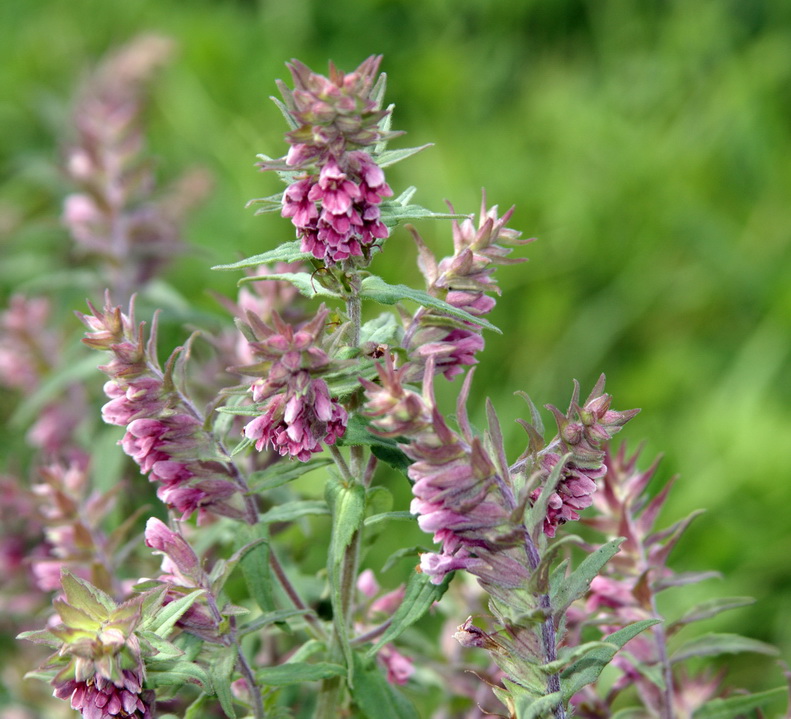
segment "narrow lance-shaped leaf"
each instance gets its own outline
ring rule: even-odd
[[[410,577],[405,590],[404,598],[393,616],[390,625],[374,646],[369,650],[367,656],[373,656],[384,644],[394,640],[404,631],[420,619],[431,607],[435,602],[439,601],[446,591],[450,583],[451,575],[447,575],[440,585],[432,584],[429,576],[423,573],[414,572]]]
[[[716,699],[708,702],[693,713],[693,719],[736,719],[743,716],[748,712],[762,707],[772,702],[784,700],[788,695],[788,690],[785,686],[755,694],[733,696],[725,699]]]
[[[170,634],[179,618],[187,611],[198,598],[205,594],[205,590],[201,589],[192,592],[166,605],[153,617],[145,617],[141,623],[141,628],[153,632],[159,636],[165,638]]]
[[[516,715],[517,719],[544,719],[553,716],[553,711],[561,701],[561,696],[560,692],[555,692],[551,694],[538,697],[532,696],[521,696],[516,703]]]
[[[274,507],[260,516],[260,521],[264,523],[289,522],[304,516],[311,515],[324,515],[329,514],[329,509],[325,501],[319,500],[298,500],[289,502]]]
[[[377,276],[368,276],[361,282],[360,297],[364,299],[370,299],[386,305],[393,305],[404,300],[411,300],[425,307],[437,310],[442,313],[452,316],[493,331],[500,333],[499,329],[483,318],[475,316],[425,292],[403,285],[390,285]]]
[[[326,297],[338,299],[342,296],[336,292],[325,287],[316,279],[312,273],[302,272],[296,273],[283,273],[248,276],[241,278],[237,284],[241,285],[264,280],[271,280],[287,282],[294,286],[301,294],[309,299],[317,297]]]
[[[563,578],[558,586],[550,588],[551,606],[556,617],[560,618],[571,604],[586,593],[593,578],[597,576],[602,568],[610,558],[616,554],[624,538],[616,538],[589,554],[569,576]]]
[[[769,644],[735,634],[723,633],[719,634],[710,634],[691,640],[683,645],[673,653],[670,659],[671,663],[677,663],[693,657],[712,656],[723,654],[747,652],[754,652],[774,656],[778,654],[778,650]]]
[[[262,668],[256,671],[256,678],[261,684],[269,686],[284,686],[298,684],[311,681],[317,681],[346,674],[346,669],[342,665],[326,662],[311,663],[301,662],[289,662],[282,665]]]
[[[604,638],[606,645],[589,653],[562,672],[561,677],[561,691],[565,702],[569,701],[571,697],[587,685],[594,682],[619,649],[625,645],[628,641],[646,629],[660,622],[653,619],[636,622]]]
[[[570,455],[567,453],[558,460],[549,476],[545,480],[538,498],[529,509],[525,512],[525,527],[535,543],[542,531],[542,527],[547,511],[549,500],[561,478],[562,473],[564,466]]]
[[[353,673],[352,654],[346,624],[347,607],[343,605],[342,584],[354,581],[352,577],[343,576],[349,565],[346,561],[346,552],[362,526],[365,513],[365,490],[359,483],[349,484],[337,478],[332,478],[327,483],[325,492],[328,505],[330,506],[333,520],[328,559],[328,568],[332,583],[332,596],[333,614],[337,635],[341,640],[349,674],[350,681]]]
[[[288,263],[307,260],[312,258],[312,254],[301,250],[301,241],[297,240],[290,242],[284,243],[273,250],[246,258],[233,263],[214,266],[212,270],[238,270],[252,267],[256,267],[263,264],[270,264],[280,262]]]
[[[324,457],[315,457],[306,462],[294,461],[279,461],[264,470],[252,473],[249,479],[250,488],[256,492],[261,492],[279,487],[312,471],[323,468],[333,463],[331,459]]]
[[[263,612],[269,612],[275,609],[275,603],[272,592],[272,579],[270,569],[270,549],[268,543],[268,526],[264,523],[259,523],[256,528],[245,528],[241,536],[246,540],[260,542],[252,547],[248,544],[249,551],[246,551],[240,559],[240,567],[246,584],[251,596]]]
[[[750,597],[721,597],[698,604],[686,611],[683,616],[668,626],[668,634],[676,631],[686,624],[711,618],[722,612],[752,604],[756,601]]]
[[[231,688],[233,673],[238,651],[236,645],[230,645],[222,649],[218,656],[213,656],[210,665],[210,672],[215,692],[224,713],[231,719],[235,719],[236,715],[233,705],[233,699]]]

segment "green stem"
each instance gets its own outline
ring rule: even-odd
[[[361,526],[354,533],[345,549],[337,576],[329,575],[337,585],[338,604],[334,606],[335,618],[328,651],[328,661],[344,664],[347,660],[345,649],[348,643],[342,632],[348,632],[351,625],[354,595],[359,561],[362,532]],[[344,686],[342,677],[333,677],[321,681],[315,715],[315,719],[335,719],[342,714],[341,707]],[[364,448],[360,446],[350,446],[348,463],[336,446],[332,445],[328,448],[344,481],[350,484],[364,484],[366,465],[364,458]],[[356,348],[360,343],[361,317],[361,300],[359,296],[359,276],[353,275],[348,277],[351,293],[346,299],[346,307],[351,326],[350,345]],[[353,396],[346,409],[351,413],[356,409],[359,401],[358,396]]]

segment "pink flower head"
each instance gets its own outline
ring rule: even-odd
[[[525,260],[508,258],[512,245],[520,245],[533,241],[520,239],[520,233],[504,226],[513,213],[513,207],[499,219],[496,206],[487,209],[484,194],[478,226],[474,225],[471,217],[461,222],[453,221],[454,254],[438,261],[416,232],[412,232],[419,249],[419,266],[426,279],[429,293],[444,300],[454,307],[464,310],[474,317],[481,317],[489,313],[496,304],[491,294],[500,292],[492,274],[498,265],[519,263]],[[434,370],[450,379],[462,372],[464,367],[477,363],[476,355],[485,346],[480,326],[470,322],[452,321],[440,311],[421,308],[417,312],[406,332],[404,342],[414,366],[410,378],[419,379],[428,358],[434,357]]]
[[[80,712],[85,719],[149,719],[153,717],[152,708],[154,701],[154,691],[143,690],[140,677],[128,669],[124,669],[119,680],[115,682],[98,675],[86,681],[69,680],[55,686],[54,695],[62,699],[70,699],[71,707]]]
[[[299,166],[310,160],[321,159],[328,153],[338,156],[348,149],[375,144],[387,135],[379,129],[380,120],[388,113],[379,109],[378,101],[371,97],[382,56],[370,56],[353,72],[345,74],[331,64],[329,78],[313,72],[301,62],[294,60],[289,65],[294,83],[293,92],[280,82],[279,86],[289,112],[300,127],[288,133],[287,138],[292,147],[287,159],[290,165]]]
[[[311,380],[306,372],[298,373],[286,392],[270,398],[266,403],[264,413],[247,424],[244,429],[245,436],[255,441],[256,449],[261,451],[269,445],[283,456],[295,457],[301,461],[308,461],[313,454],[322,450],[321,443],[332,444],[344,433],[347,421],[347,413],[337,400],[331,398],[326,383],[320,379]]]
[[[616,411],[610,409],[611,396],[603,393],[605,378],[602,374],[583,407],[579,405],[579,384],[575,382],[575,388],[569,409],[564,416],[555,406],[548,406],[555,416],[558,426],[558,435],[543,452],[541,463],[542,472],[548,477],[561,459],[561,451],[570,455],[561,471],[561,477],[549,501],[543,531],[550,537],[554,537],[557,526],[566,522],[579,519],[579,511],[591,506],[598,481],[606,475],[604,444],[616,434],[640,410]],[[540,488],[533,491],[531,498],[534,502],[541,492]]]

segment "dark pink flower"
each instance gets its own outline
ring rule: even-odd
[[[575,388],[569,409],[565,415],[554,406],[547,406],[554,414],[558,427],[558,434],[541,454],[541,470],[547,478],[565,453],[570,455],[561,471],[561,477],[549,500],[543,531],[550,537],[555,537],[556,527],[566,522],[579,519],[579,511],[592,505],[597,483],[606,473],[604,444],[622,428],[640,410],[616,411],[610,409],[611,396],[603,393],[605,378],[602,374],[583,407],[579,405],[579,385],[575,381]],[[533,492],[531,498],[534,502],[541,492],[540,488]]]
[[[120,678],[115,682],[98,675],[86,681],[69,680],[56,685],[53,695],[62,699],[70,699],[71,707],[80,712],[85,719],[151,719],[155,692],[142,689],[141,677],[128,669],[124,669]]]

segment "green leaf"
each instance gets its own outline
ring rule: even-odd
[[[258,631],[264,627],[273,624],[279,624],[284,623],[286,619],[296,616],[301,616],[314,612],[310,609],[293,609],[289,610],[282,610],[272,611],[251,621],[237,628],[237,633],[240,637]]]
[[[715,699],[705,704],[693,713],[693,719],[736,719],[747,712],[761,707],[776,700],[780,700],[788,696],[788,690],[785,686],[755,694],[733,696],[725,699]]]
[[[329,509],[326,502],[321,500],[294,500],[274,507],[260,516],[260,521],[264,523],[289,522],[304,516],[311,515],[325,515],[330,513]]]
[[[408,470],[413,462],[401,449],[381,446],[371,446],[371,452],[376,458],[390,466],[408,478],[409,478]]]
[[[422,146],[395,150],[382,151],[376,158],[377,163],[380,168],[384,168],[396,163],[432,146],[430,143]]]
[[[300,662],[290,662],[276,666],[263,668],[256,671],[256,679],[263,684],[269,686],[283,686],[312,681],[318,681],[337,676],[343,676],[346,672],[346,668],[341,665],[325,662],[312,663]]]
[[[53,600],[53,607],[65,625],[71,629],[76,629],[90,631],[97,631],[101,626],[101,620],[98,620],[87,613],[59,599]]]
[[[213,594],[218,595],[222,590],[228,578],[246,555],[263,544],[268,544],[268,535],[251,538],[241,547],[227,560],[217,559],[209,577],[211,583],[210,588]],[[243,530],[238,537],[249,536]],[[259,525],[264,533],[266,532],[266,525]],[[268,564],[268,553],[266,553],[265,559]],[[242,529],[248,529],[246,526]]]
[[[171,642],[150,631],[144,631],[138,630],[137,634],[156,650],[157,654],[150,658],[156,661],[174,659],[184,655],[184,652]]]
[[[723,633],[721,634],[710,634],[690,640],[673,653],[670,659],[671,663],[677,663],[693,657],[710,656],[733,653],[752,652],[773,656],[778,654],[777,648],[763,642],[735,634]]]
[[[603,641],[592,641],[572,647],[565,648],[560,651],[560,658],[554,661],[539,666],[540,671],[546,675],[557,674],[586,655],[598,649],[611,647],[608,643]]]
[[[342,586],[344,582],[353,581],[350,577],[343,576],[346,559],[346,551],[361,528],[365,512],[365,490],[361,484],[347,484],[343,479],[331,478],[327,483],[325,491],[327,502],[331,509],[333,519],[328,558],[328,570],[331,578],[332,594],[333,620],[336,626],[335,630],[342,643],[350,679],[352,670],[352,652],[348,640],[348,633],[345,623],[345,613],[342,596]]]
[[[231,689],[232,678],[237,658],[237,648],[234,644],[226,647],[217,655],[213,656],[210,665],[210,672],[215,693],[226,716],[235,719],[236,715],[233,705],[233,699]]]
[[[240,536],[244,542],[260,541],[241,557],[239,565],[250,595],[264,612],[269,612],[275,609],[275,604],[272,592],[273,583],[270,571],[270,549],[268,543],[268,526],[264,523],[260,523],[255,527],[245,527],[241,529]]]
[[[407,511],[393,511],[391,512],[384,512],[367,517],[364,521],[364,526],[367,527],[383,522],[390,521],[401,521],[416,522],[416,516]]]
[[[366,664],[359,655],[354,654],[355,680],[350,689],[353,700],[366,719],[420,719],[420,716],[413,704],[404,695],[389,684],[374,662]]]
[[[560,458],[556,463],[551,472],[544,482],[538,498],[525,513],[525,526],[529,534],[537,544],[537,537],[543,534],[542,526],[547,513],[548,502],[561,478],[564,467],[571,453],[567,453]]]
[[[58,648],[62,646],[63,642],[61,639],[48,630],[33,630],[19,633],[16,637],[16,639],[24,639],[39,644],[44,644],[53,648]]]
[[[384,312],[377,317],[363,324],[360,331],[360,344],[371,343],[378,345],[399,345],[404,333],[402,327],[397,320],[394,314],[390,312]]]
[[[283,262],[287,263],[311,259],[313,254],[301,251],[301,240],[285,243],[273,250],[258,255],[252,256],[234,263],[214,266],[212,270],[237,270],[244,269],[270,263]]]
[[[172,632],[173,628],[178,620],[192,605],[195,601],[206,593],[204,589],[198,589],[178,599],[163,606],[154,616],[144,617],[141,623],[141,628],[152,632],[165,639]]]
[[[189,705],[185,712],[183,719],[203,719],[209,713],[204,705],[208,699],[209,695],[202,693]]]
[[[320,457],[311,459],[307,462],[302,462],[297,460],[279,461],[266,469],[252,474],[249,481],[252,491],[259,492],[270,490],[283,485],[306,474],[334,463],[332,459]]]
[[[390,285],[379,277],[371,275],[363,279],[361,284],[360,297],[364,299],[369,299],[387,305],[393,305],[404,300],[411,300],[423,306],[471,323],[478,326],[500,333],[499,329],[483,318],[476,317],[463,310],[459,309],[440,299],[433,297],[426,292],[403,285]]]
[[[338,444],[347,445],[353,445],[380,446],[390,448],[397,448],[398,444],[394,439],[378,436],[369,430],[370,424],[370,420],[356,413],[349,417],[343,437],[339,438]]]
[[[106,620],[117,607],[114,601],[104,592],[87,581],[74,575],[65,568],[61,575],[61,584],[68,603],[81,611],[98,620]]]
[[[422,617],[431,607],[435,602],[439,601],[447,590],[453,575],[446,576],[442,583],[438,585],[431,583],[429,575],[423,573],[413,572],[407,584],[403,600],[393,616],[390,625],[374,646],[367,651],[367,656],[371,657],[386,643],[392,641]]]
[[[516,713],[517,719],[540,719],[552,717],[554,710],[561,701],[561,695],[559,691],[554,693],[538,697],[527,695],[523,695],[519,697],[516,703]]]
[[[460,219],[467,216],[451,213],[437,213],[415,204],[408,204],[400,202],[401,197],[395,200],[389,200],[383,201],[380,205],[380,218],[383,223],[392,228],[400,222],[405,220],[428,219]],[[408,193],[404,192],[402,197]]]
[[[145,684],[147,688],[156,688],[162,686],[182,685],[186,683],[198,684],[211,692],[212,685],[209,676],[202,667],[190,661],[177,661],[173,662],[152,663],[147,666],[146,680]]]
[[[342,295],[323,286],[317,278],[311,273],[303,272],[291,273],[269,274],[250,276],[246,276],[239,280],[238,284],[241,285],[253,282],[265,280],[273,280],[287,282],[291,284],[304,296],[310,299],[317,297],[326,297],[340,299]]]
[[[756,601],[750,597],[723,597],[707,601],[696,605],[685,612],[683,616],[669,625],[668,632],[672,632],[690,623],[707,619],[715,616],[722,612],[752,604]]]
[[[589,653],[562,672],[561,677],[561,690],[565,702],[569,701],[573,695],[589,684],[594,683],[605,667],[611,660],[617,651],[632,638],[649,627],[659,623],[659,620],[643,620],[634,623],[604,638],[606,645]]]
[[[616,554],[625,538],[616,538],[589,554],[569,576],[563,578],[559,585],[550,588],[551,606],[556,617],[560,618],[571,604],[586,593],[593,578],[597,576],[599,572],[609,559]]]

